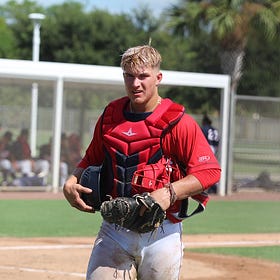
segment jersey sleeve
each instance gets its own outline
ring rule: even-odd
[[[102,115],[98,120],[95,127],[93,137],[89,145],[86,150],[85,154],[81,160],[78,164],[77,167],[84,168],[84,169],[91,165],[99,165],[103,163],[104,157],[103,141],[101,125],[102,123]]]
[[[207,141],[200,127],[197,123],[192,117],[187,114],[185,114],[182,118],[162,140],[162,145],[164,153],[172,156],[185,166],[187,176],[189,174],[201,173],[200,171],[205,171],[211,169],[217,169],[220,173],[220,166]]]

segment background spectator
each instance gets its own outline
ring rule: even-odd
[[[11,158],[14,168],[17,172],[19,172],[24,176],[31,176],[32,174],[32,163],[31,152],[30,147],[28,141],[28,134],[29,134],[27,129],[22,129],[19,136],[17,138],[15,142],[13,143],[11,153]]]
[[[8,131],[6,131],[2,137],[0,141],[0,169],[2,173],[2,180],[1,185],[9,185],[9,178],[14,180],[15,176],[12,167],[10,155],[11,157],[12,137],[13,137],[12,132]]]
[[[201,126],[202,131],[208,142],[215,156],[217,157],[219,145],[219,134],[218,130],[214,127],[212,126],[212,122],[210,118],[206,115],[205,114],[202,120],[202,128]],[[207,191],[209,193],[217,193],[217,184],[212,185]]]
[[[201,126],[204,135],[206,138],[214,154],[217,155],[219,144],[219,133],[217,129],[212,126],[212,122],[210,118],[206,115],[205,114],[202,120],[202,128]]]

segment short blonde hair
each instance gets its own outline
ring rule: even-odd
[[[156,68],[160,69],[160,65],[162,60],[161,57],[160,53],[154,48],[148,45],[144,45],[142,46],[138,46],[127,49],[122,56],[121,62],[121,66],[123,70],[126,70],[130,69],[134,71],[139,71],[143,66],[148,67]]]

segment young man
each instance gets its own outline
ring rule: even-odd
[[[92,192],[78,183],[84,169],[92,165],[100,165],[106,162],[107,170],[106,177],[112,177],[110,195],[113,197],[132,196],[131,178],[134,172],[145,165],[157,162],[163,155],[171,158],[183,166],[185,176],[172,183],[174,194],[167,188],[151,189],[150,194],[167,214],[167,218],[155,234],[147,233],[140,233],[103,221],[88,264],[87,279],[105,279],[171,280],[179,279],[179,275],[183,252],[183,245],[181,239],[182,229],[181,220],[178,216],[182,200],[200,193],[219,180],[220,176],[220,167],[197,123],[188,115],[184,113],[184,108],[168,99],[164,99],[160,97],[158,90],[162,77],[160,70],[161,57],[158,51],[150,46],[138,46],[128,49],[122,56],[121,64],[127,96],[112,102],[106,107],[95,128],[93,138],[87,149],[83,158],[64,185],[64,195],[71,205],[82,211],[89,212],[94,212],[94,208],[88,205],[81,199],[82,193],[88,193]]]
[[[202,121],[202,128],[201,126],[202,131],[210,146],[214,154],[217,155],[218,151],[219,141],[219,134],[217,129],[212,126],[212,122],[210,118],[206,115],[204,115]]]
[[[219,133],[217,129],[212,126],[212,122],[210,118],[206,115],[204,115],[202,121],[202,126],[201,128],[203,133],[215,156],[218,157],[219,139]],[[217,192],[217,184],[215,183],[214,185],[208,188],[207,193],[212,193],[216,194]]]

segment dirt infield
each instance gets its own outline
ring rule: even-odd
[[[14,238],[0,238],[0,279],[7,280],[20,280],[24,279],[33,280],[47,280],[51,279],[56,280],[74,280],[85,279],[85,274],[87,262],[92,248],[93,238],[24,238],[20,239]],[[181,280],[199,279],[216,280],[228,279],[253,280],[280,280],[280,264],[246,258],[216,255],[210,254],[190,253],[186,252],[184,258],[181,271]],[[230,246],[258,246],[267,244],[270,245],[275,244],[280,245],[280,234],[270,234],[268,235],[201,235],[184,237],[183,240],[186,248],[205,246]]]
[[[85,274],[87,263],[91,250],[94,238],[0,238],[0,279],[7,280],[47,280],[51,279],[56,280],[74,280],[85,279]],[[234,279],[261,280],[265,279],[274,280],[280,280],[280,264],[271,262],[240,257],[224,256],[211,254],[191,253],[186,250],[181,271],[181,280],[201,279],[202,280],[217,280]],[[280,233],[275,234],[229,235],[195,235],[183,236],[183,241],[186,248],[202,247],[235,246],[280,246]],[[63,199],[63,194],[25,192],[27,193],[9,192],[0,192],[0,199]],[[250,193],[245,196],[244,194],[237,194],[230,197],[223,198],[217,197],[212,199],[233,199],[240,200],[245,199],[275,200],[280,201],[280,194],[254,194]]]

